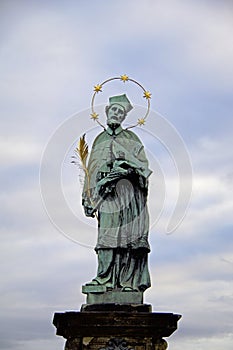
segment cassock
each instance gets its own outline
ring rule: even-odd
[[[148,253],[150,249],[148,241],[149,225],[149,218],[147,206],[148,181],[151,171],[148,167],[148,163],[142,143],[136,134],[120,126],[114,131],[109,127],[97,136],[93,144],[88,164],[88,168],[89,178],[86,177],[83,191],[83,203],[84,207],[90,206],[97,210],[98,220],[98,237],[95,249],[98,255],[98,267],[97,276],[93,279],[99,284],[103,284],[110,288],[116,288],[129,289],[143,291],[150,286],[150,278],[148,268]]]

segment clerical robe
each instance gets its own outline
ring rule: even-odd
[[[148,167],[148,163],[143,146],[137,135],[129,130],[125,130],[120,126],[115,130],[108,128],[97,136],[93,144],[88,164],[89,180],[86,177],[83,192],[83,206],[89,205],[98,211],[98,237],[95,249],[98,254],[98,258],[99,262],[97,276],[95,279],[99,284],[106,284],[112,288],[121,287],[130,287],[135,290],[144,290],[150,286],[150,280],[147,263],[147,255],[150,250],[148,241],[149,223],[149,219],[147,205],[148,183],[148,178],[151,173]]]

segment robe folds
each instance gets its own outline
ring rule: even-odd
[[[149,218],[147,206],[148,181],[151,171],[148,167],[148,163],[142,143],[136,134],[129,130],[124,129],[120,126],[114,131],[109,128],[97,136],[93,144],[88,164],[88,170],[89,176],[85,178],[83,193],[83,205],[87,207],[91,207],[97,211],[98,219],[98,234],[97,243],[95,249],[98,255],[98,271],[95,280],[100,284],[105,284],[113,288],[117,287],[130,287],[136,290],[144,290],[150,286],[150,280],[147,263],[147,255],[150,250],[148,241],[149,225]]]

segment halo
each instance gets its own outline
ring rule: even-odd
[[[138,120],[136,124],[129,127],[126,129],[132,128],[137,126],[141,126],[145,125],[145,122],[150,110],[150,105],[151,93],[145,89],[142,85],[135,80],[130,78],[125,74],[123,76],[110,78],[101,83],[94,86],[94,93],[92,97],[91,104],[91,119],[92,119],[98,123],[101,127],[105,128],[99,121],[99,115],[95,112],[94,107],[94,103],[96,95],[100,92],[102,92],[102,87],[107,83],[114,80],[120,80],[124,83],[129,81],[138,85],[143,91],[143,96],[147,101],[147,109],[146,113],[144,117],[139,119]]]

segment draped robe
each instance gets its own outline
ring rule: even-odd
[[[98,255],[98,269],[96,278],[94,280],[100,284],[104,284],[111,288],[129,287],[135,290],[144,290],[150,286],[150,278],[148,270],[147,255],[150,250],[148,241],[149,223],[149,219],[147,206],[148,178],[151,173],[143,146],[136,134],[129,130],[125,130],[120,126],[114,131],[109,128],[98,135],[93,144],[88,164],[89,179],[85,179],[83,194],[83,205],[92,207],[98,211],[98,237],[95,249]]]

